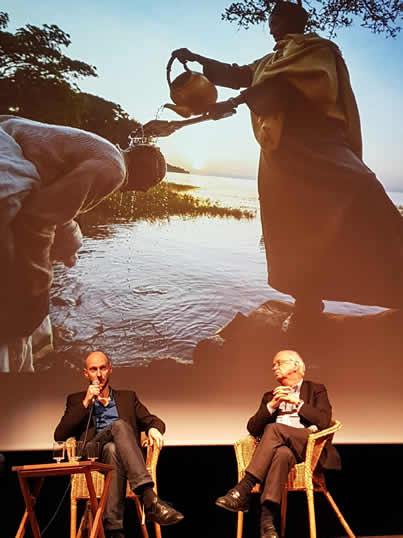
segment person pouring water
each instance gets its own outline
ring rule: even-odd
[[[267,9],[270,32],[275,41],[274,51],[247,65],[223,63],[182,48],[173,51],[172,56],[183,62],[197,62],[203,66],[203,73],[213,84],[235,89],[246,88],[235,97],[209,106],[207,110],[210,114],[225,113],[244,103],[249,107],[255,136],[260,146],[258,181],[262,225],[268,270],[268,283],[274,288],[295,298],[294,312],[282,326],[285,331],[317,321],[324,307],[323,300],[347,301],[390,308],[401,308],[403,301],[403,219],[375,175],[363,162],[360,119],[346,64],[336,44],[313,33],[305,33],[309,13],[299,3],[267,0]]]

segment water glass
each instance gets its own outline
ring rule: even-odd
[[[95,462],[99,457],[99,448],[100,443],[98,442],[91,441],[87,443],[86,448],[86,452],[88,460]]]
[[[83,457],[84,443],[83,441],[76,441],[75,447],[73,449],[72,453],[72,457],[73,461],[77,462]]]
[[[53,445],[53,459],[58,463],[59,463],[64,459],[65,455],[65,442],[54,442]]]

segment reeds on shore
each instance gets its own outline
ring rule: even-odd
[[[145,193],[141,192],[115,192],[90,212],[82,214],[79,218],[80,225],[85,234],[86,228],[101,224],[109,224],[123,222],[131,222],[141,220],[155,221],[160,220],[166,220],[173,216],[191,217],[204,216],[241,219],[253,219],[256,215],[255,211],[237,208],[223,207],[218,203],[207,199],[200,199],[187,191],[196,191],[197,187],[164,181]]]

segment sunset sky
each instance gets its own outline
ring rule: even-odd
[[[232,63],[246,64],[271,51],[274,44],[265,24],[246,31],[221,20],[220,14],[230,5],[230,0],[207,0],[203,2],[175,1],[116,0],[112,2],[104,0],[71,0],[67,3],[59,0],[32,2],[25,0],[3,0],[1,9],[10,15],[9,31],[26,24],[56,24],[71,35],[72,44],[66,52],[70,57],[82,60],[97,67],[98,77],[78,82],[81,89],[120,104],[128,114],[143,123],[156,117],[161,105],[170,101],[165,69],[172,50],[181,47],[186,47],[203,55]],[[403,134],[402,120],[403,34],[394,39],[373,35],[367,30],[361,29],[357,23],[353,28],[339,32],[335,40],[341,48],[350,70],[351,79],[361,114],[364,143],[364,158],[388,190],[403,190],[403,174],[401,168],[401,158]],[[160,139],[159,144],[169,163],[182,166],[196,173],[242,177],[256,177],[258,149],[251,130],[248,111],[245,105],[239,108],[236,116],[224,120],[187,127],[165,139]],[[180,118],[172,111],[165,109],[159,114],[161,119],[171,120]],[[237,92],[219,89],[219,99],[225,99]],[[172,73],[173,78],[182,71],[180,64],[175,61]],[[190,64],[191,69],[198,69],[198,64]]]

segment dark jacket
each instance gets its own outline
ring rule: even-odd
[[[317,426],[320,431],[330,426],[332,415],[332,409],[328,397],[326,387],[322,384],[316,383],[309,381],[303,381],[300,392],[300,399],[305,402],[300,409],[299,414],[302,424],[306,427],[313,425]],[[255,414],[249,420],[247,426],[249,433],[255,437],[259,437],[263,434],[265,426],[270,423],[276,422],[277,410],[272,414],[268,411],[267,404],[273,399],[273,391],[269,391],[264,394],[259,408]],[[334,446],[328,441],[323,450],[320,460],[320,465],[325,469],[341,469],[341,464],[340,457]]]
[[[135,392],[124,390],[117,390],[113,389],[113,393],[119,417],[131,425],[140,445],[140,433],[143,431],[147,433],[150,428],[155,427],[163,434],[165,431],[165,425],[163,421],[156,416],[151,414],[138,398]],[[68,395],[64,414],[55,430],[54,437],[56,441],[63,441],[70,437],[74,437],[83,440],[91,408],[91,406],[85,408],[82,403],[87,392],[79,392]],[[92,415],[90,422],[87,439],[89,440],[94,437],[96,433],[95,424],[95,417]]]

